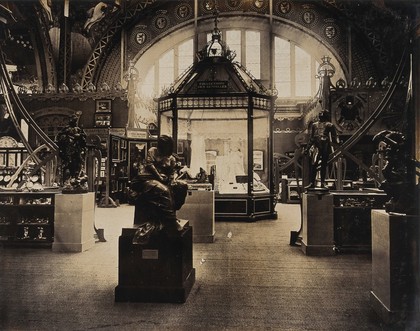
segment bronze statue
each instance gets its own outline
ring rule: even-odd
[[[72,115],[69,120],[69,124],[58,133],[56,140],[59,150],[59,154],[62,164],[62,174],[64,187],[62,191],[74,191],[74,193],[82,193],[86,191],[87,178],[83,171],[83,168],[86,156],[87,149],[86,142],[86,135],[83,129],[78,126],[78,115]]]
[[[176,217],[176,212],[184,204],[188,188],[186,183],[175,179],[175,174],[179,165],[173,153],[174,146],[174,142],[172,138],[163,134],[157,141],[157,147],[152,147],[148,150],[144,166],[138,175],[134,178],[129,188],[135,192],[135,224],[141,224],[137,235],[143,235],[146,230],[149,232],[164,230],[168,233],[173,234],[183,229]]]
[[[409,166],[414,168],[419,166],[419,162],[412,159],[410,153],[405,135],[397,131],[383,130],[374,136],[373,141],[378,144],[378,152],[383,154],[386,162],[384,167],[381,169],[384,179],[380,184],[380,188],[383,189],[390,199],[385,205],[385,211],[406,214],[415,214],[418,212],[415,182],[414,176],[410,179]]]
[[[310,176],[310,184],[304,188],[308,189],[312,189],[316,188],[316,177],[319,165],[320,167],[320,178],[321,182],[320,188],[326,190],[325,181],[328,158],[332,150],[332,143],[334,142],[339,143],[335,127],[332,123],[328,121],[328,113],[322,110],[319,114],[319,120],[313,123],[310,128],[309,142],[305,149],[305,153],[310,155],[311,159]]]

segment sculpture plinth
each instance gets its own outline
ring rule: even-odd
[[[418,216],[410,216],[403,214],[391,214],[381,210],[372,210],[372,289],[370,293],[372,307],[385,323],[389,324],[408,319],[410,315],[414,313],[414,303],[416,292],[415,280],[418,272],[416,269],[418,261],[416,254],[418,250],[419,225],[419,220]]]
[[[56,194],[55,200],[54,242],[51,250],[58,252],[82,252],[93,247],[95,243],[94,234],[94,192],[82,194]]]
[[[333,206],[333,197],[331,194],[321,191],[318,193],[308,191],[308,193],[304,193],[302,197],[303,218],[302,231],[301,250],[307,255],[331,255],[335,254],[333,249],[334,245]]]
[[[137,302],[164,302],[181,303],[185,302],[195,281],[195,270],[192,264],[192,226],[186,226],[183,230],[173,236],[161,231],[152,236],[147,244],[133,244],[133,238],[138,228],[124,228],[119,239],[119,261],[118,284],[115,289],[115,302],[122,302],[128,301]]]

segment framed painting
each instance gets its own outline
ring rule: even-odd
[[[111,100],[96,100],[96,112],[111,112]]]
[[[264,170],[263,156],[263,151],[261,150],[254,150],[253,153],[253,170]]]
[[[116,138],[112,138],[111,143],[111,151],[112,161],[114,162],[118,162],[120,159],[120,139]]]

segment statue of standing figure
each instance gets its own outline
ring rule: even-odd
[[[87,192],[87,177],[83,170],[87,150],[86,139],[86,134],[83,129],[78,126],[78,116],[74,114],[70,116],[68,125],[61,130],[57,135],[56,140],[59,150],[59,155],[62,162],[63,192],[79,193],[83,192]]]
[[[305,153],[310,155],[311,159],[310,176],[310,184],[304,188],[309,189],[316,189],[316,178],[319,166],[320,168],[320,189],[327,190],[327,188],[325,184],[326,172],[328,164],[328,160],[329,156],[332,151],[332,143],[334,142],[339,143],[335,127],[328,119],[328,113],[325,111],[321,111],[318,116],[319,120],[313,123],[310,130],[309,142],[305,149]]]

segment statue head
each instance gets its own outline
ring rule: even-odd
[[[322,122],[323,122],[327,121],[329,116],[328,117],[328,112],[324,110],[322,111],[318,114],[319,121],[320,120]]]
[[[76,127],[78,123],[78,119],[79,119],[77,115],[75,114],[74,114],[70,116],[69,121],[69,125],[73,127]]]
[[[174,143],[173,139],[169,136],[165,135],[163,135],[159,137],[157,142],[157,146],[159,153],[164,156],[168,156],[172,155],[174,148]]]

